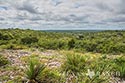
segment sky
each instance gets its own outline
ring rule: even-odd
[[[102,29],[109,30],[115,30],[124,29],[125,31],[125,0],[0,0],[0,29],[3,28],[19,28],[26,29],[45,30],[65,30],[63,29],[70,30],[77,30],[75,29],[84,30],[91,30],[95,29],[104,30]]]

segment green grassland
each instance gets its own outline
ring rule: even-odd
[[[66,32],[66,31],[59,32],[55,31],[36,31],[32,30],[12,29],[1,29],[0,32],[0,82],[7,83],[27,83],[25,82],[32,83],[115,83],[119,82],[120,83],[124,82],[125,78],[125,31],[76,31],[78,32],[70,31]]]

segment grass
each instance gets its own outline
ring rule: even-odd
[[[86,63],[85,56],[80,55],[76,54],[72,55],[68,54],[67,56],[66,54],[66,58],[63,65],[62,66],[63,71],[67,73],[72,74],[72,73],[76,75],[81,73],[81,71],[82,73],[85,68]]]
[[[65,82],[71,83],[69,82],[76,83],[108,83],[116,78],[118,78],[123,81],[125,80],[124,78],[125,76],[125,59],[124,55],[118,55],[113,56],[105,55],[97,53],[83,53],[79,52],[69,51],[60,50],[59,52],[55,51],[55,56],[53,51],[51,56],[41,55],[43,54],[38,55],[22,56],[19,59],[23,62],[23,66],[26,66],[26,68],[20,69],[22,68],[18,66],[16,67],[11,64],[8,64],[8,65],[4,67],[0,67],[0,71],[6,71],[16,73],[13,79],[11,79],[5,75],[2,75],[0,78],[2,82],[6,80],[9,83],[13,83],[17,82],[18,83],[22,83],[20,82],[24,80],[21,78],[26,78],[25,82],[27,82],[32,83],[30,82],[37,83],[35,82],[44,83],[67,83]],[[51,63],[52,62],[57,62],[61,63],[61,66],[55,68],[47,65],[47,63]],[[47,51],[44,51],[45,55]],[[32,54],[34,54],[33,52]],[[50,51],[49,52],[50,54]]]
[[[35,82],[44,83],[97,83],[109,83],[109,81],[116,80],[117,82],[116,78],[117,78],[121,81],[125,81],[125,59],[124,55],[119,55],[125,53],[125,44],[124,46],[125,32],[123,31],[107,31],[90,33],[90,32],[85,33],[79,32],[81,33],[53,33],[36,31],[30,30],[10,29],[7,29],[5,30],[0,30],[0,50],[2,55],[3,52],[4,56],[0,55],[0,82],[11,83],[22,83],[22,81],[31,83],[32,82],[37,83]],[[25,50],[26,53],[19,53],[15,50]],[[7,50],[14,50],[12,51],[5,51]],[[102,54],[106,52],[106,55]],[[21,78],[26,78],[25,80]]]
[[[26,76],[29,81],[27,82],[30,83],[36,83],[38,81],[37,78],[41,73],[42,75],[43,70],[45,69],[45,65],[43,64],[41,64],[32,60],[31,60],[28,65],[26,69]]]
[[[124,56],[120,56],[122,57],[119,57],[115,59],[114,59],[113,63],[114,61],[114,63],[113,69],[114,67],[113,71],[114,69],[114,74],[115,76],[120,78],[121,80],[125,80],[125,57]]]
[[[3,55],[0,55],[0,67],[5,65],[9,64],[9,60]]]

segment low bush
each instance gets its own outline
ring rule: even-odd
[[[5,66],[3,65],[9,64],[9,60],[2,55],[0,55],[0,66]]]
[[[38,38],[36,37],[25,37],[21,39],[21,43],[24,44],[30,44],[38,42]]]
[[[45,69],[45,71],[41,74],[43,75],[39,76],[40,83],[62,83],[63,80],[60,78],[62,78],[60,73],[59,72],[59,71],[51,69]]]
[[[115,59],[114,60],[114,66],[113,67],[114,77],[118,77],[122,80],[125,80],[125,57],[123,56]]]
[[[62,70],[66,73],[68,73],[72,74],[72,73],[76,75],[77,75],[84,71],[86,63],[86,61],[85,56],[77,54],[70,54],[66,55],[66,58],[62,66]]]
[[[28,65],[26,69],[26,73],[25,71],[26,75],[27,80],[28,78],[28,83],[36,83],[40,81],[37,79],[39,75],[40,76],[41,75],[45,68],[45,65],[44,64],[40,64],[39,62],[31,60]]]

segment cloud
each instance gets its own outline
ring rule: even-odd
[[[78,27],[85,28],[85,27],[89,28],[88,29],[92,27],[88,27],[86,25],[90,26],[91,24],[95,27],[100,26],[101,29],[102,25],[109,26],[109,25],[114,27],[114,24],[119,27],[119,23],[123,23],[121,25],[125,26],[125,0],[84,0],[0,0],[0,26],[8,27],[9,26],[31,27],[37,28],[36,27],[42,28],[43,27],[49,28],[52,27],[52,28],[57,27],[63,28]],[[123,28],[125,28],[124,26]]]
[[[0,21],[4,21],[5,19],[5,17],[1,16],[0,17]]]
[[[7,10],[9,9],[5,6],[0,6],[0,10]]]
[[[125,14],[125,7],[124,3],[125,5],[125,0],[121,0],[121,3],[119,5],[118,13],[123,14]]]
[[[125,15],[118,15],[120,16],[116,16],[113,18],[106,20],[107,21],[114,23],[124,23],[125,21]]]
[[[27,11],[27,12],[35,14],[35,13],[39,13],[36,6],[35,8],[34,5],[32,3],[31,4],[29,0],[25,1],[23,1],[21,5],[19,1],[18,4],[14,4],[15,8],[18,10],[23,11]]]
[[[57,6],[63,2],[60,0],[52,0],[52,4],[55,6]]]

